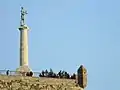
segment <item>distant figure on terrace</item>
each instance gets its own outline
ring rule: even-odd
[[[6,73],[6,75],[9,75],[9,70],[7,70]]]

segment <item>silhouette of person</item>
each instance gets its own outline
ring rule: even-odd
[[[6,73],[6,75],[9,75],[9,70],[7,70]]]

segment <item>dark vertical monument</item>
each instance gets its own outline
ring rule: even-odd
[[[82,65],[78,68],[77,75],[77,81],[78,85],[82,88],[85,88],[87,85],[87,72],[86,68]]]

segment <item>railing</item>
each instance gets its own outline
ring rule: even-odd
[[[0,75],[4,75],[15,76],[26,76],[39,77],[49,77],[50,79],[50,77],[51,76],[40,76],[40,72],[32,72],[32,76],[30,73],[31,72],[22,72],[16,71],[4,70],[0,70]],[[65,80],[65,77],[61,77],[57,76],[55,77],[51,77],[51,78],[64,78]],[[74,79],[76,78],[71,78],[72,75],[71,74],[69,78],[66,77],[66,79]]]
[[[10,75],[14,76],[12,75],[19,76],[26,76],[27,72],[20,72],[16,71],[4,70],[0,70],[0,75]],[[39,77],[39,74],[41,73],[37,72],[31,72],[34,74],[31,76],[35,77]]]

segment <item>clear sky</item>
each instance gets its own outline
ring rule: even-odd
[[[52,68],[56,73],[60,70],[65,70],[71,73],[76,72],[77,68],[82,64],[87,68],[88,72],[88,85],[86,90],[119,90],[120,88],[119,84],[120,78],[120,69],[119,71],[120,65],[120,0],[0,0],[0,61],[0,69],[6,69],[15,70],[19,65],[19,30],[16,29],[19,27],[20,17],[20,6],[24,6],[28,11],[29,14],[27,15],[26,20],[27,25],[30,27],[29,36],[29,64],[33,71],[40,71],[43,69],[47,69]]]

